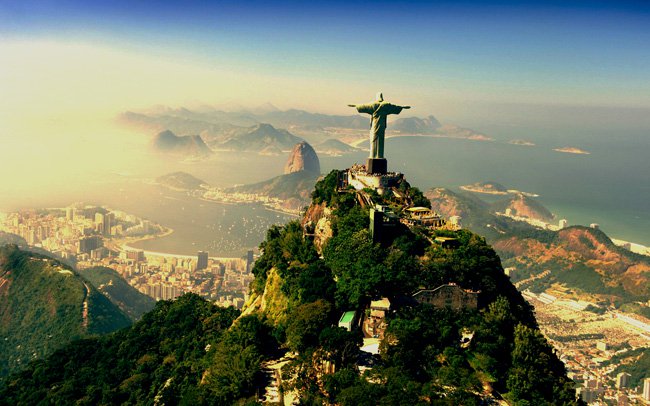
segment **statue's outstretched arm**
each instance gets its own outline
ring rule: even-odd
[[[356,107],[356,105],[354,104],[349,104],[346,106],[351,107]]]
[[[403,109],[409,109],[412,107],[410,106],[402,106]]]

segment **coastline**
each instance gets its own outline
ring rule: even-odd
[[[553,151],[564,153],[574,154],[579,155],[590,155],[591,153],[587,151],[574,147],[563,147],[559,148],[554,148]]]
[[[145,256],[149,256],[168,257],[187,259],[195,259],[196,255],[179,254],[159,252],[157,251],[142,250],[125,244],[120,247],[125,250],[133,250],[142,251]],[[239,260],[242,257],[219,257],[209,256],[210,259],[221,261]]]
[[[144,255],[165,257],[184,258],[195,258],[197,255],[178,254],[174,253],[149,250],[145,250],[132,245],[145,241],[154,240],[160,238],[166,237],[172,234],[174,230],[168,227],[162,227],[166,228],[164,232],[160,234],[152,235],[131,239],[124,241],[114,243],[121,251],[134,250],[143,251]],[[224,201],[206,198],[202,196],[193,196],[202,201],[213,203],[230,205],[247,204],[260,204],[264,210],[294,217],[300,217],[299,213],[285,211],[267,205],[262,202],[250,201]],[[237,260],[242,258],[240,257],[222,257],[210,256],[209,258],[220,261]]]
[[[112,243],[122,251],[131,250],[139,250],[138,248],[132,247],[131,248],[130,244],[136,244],[140,242],[145,241],[166,237],[172,234],[174,230],[168,227],[161,226],[166,230],[162,234],[149,235],[141,237],[122,239]]]
[[[489,190],[485,189],[475,188],[471,186],[463,185],[464,186],[459,186],[459,189],[470,192],[475,193],[487,194],[494,195],[498,195],[502,196],[507,195],[510,193],[507,191]]]
[[[276,207],[264,202],[259,201],[239,200],[232,200],[212,199],[202,196],[197,199],[204,201],[214,203],[225,204],[229,205],[248,204],[259,204],[266,210],[277,213],[296,217],[300,216],[299,212],[289,210]]]

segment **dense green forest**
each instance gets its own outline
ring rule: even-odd
[[[99,404],[195,404],[199,403],[230,404],[237,398],[253,395],[256,381],[259,377],[260,360],[264,357],[264,346],[268,336],[266,326],[255,317],[241,319],[232,325],[239,312],[232,308],[220,308],[193,294],[187,294],[175,301],[161,301],[135,325],[110,335],[76,341],[51,355],[47,360],[34,362],[25,371],[11,376],[4,388],[0,389],[0,403],[33,405],[38,403],[94,405]]]
[[[133,320],[137,320],[145,313],[153,309],[155,305],[155,300],[147,295],[143,294],[128,284],[115,270],[105,267],[92,267],[80,271],[80,274],[96,288],[106,296]]]
[[[41,358],[74,339],[97,334],[104,334],[129,325],[131,322],[126,315],[70,268],[54,259],[38,254],[21,250],[12,244],[0,248],[0,339],[0,378],[27,365],[30,360]],[[87,316],[85,321],[83,311],[85,300],[87,304]]]
[[[252,299],[268,298],[266,306],[242,316],[236,310],[219,308],[190,293],[174,301],[163,301],[131,327],[103,337],[77,341],[44,360],[33,363],[23,372],[11,376],[0,392],[0,403],[114,404],[119,403],[168,404],[256,404],[265,387],[262,361],[277,359],[289,350],[292,360],[282,371],[284,393],[294,391],[304,405],[336,404],[345,405],[481,405],[488,393],[519,405],[578,405],[573,387],[562,364],[537,327],[532,309],[509,281],[497,256],[482,237],[467,231],[433,231],[397,225],[380,243],[374,243],[368,231],[368,211],[358,206],[354,193],[336,193],[338,172],[334,171],[316,184],[312,203],[330,206],[332,235],[319,253],[298,221],[269,229],[253,271],[256,277],[251,287]],[[387,296],[395,306],[387,316],[388,326],[377,357],[361,351],[362,337],[360,330],[349,331],[335,326],[342,312],[354,309],[363,314],[371,300]],[[418,288],[433,288],[452,281],[462,288],[480,291],[478,307],[455,310],[416,303],[409,297]],[[432,241],[439,235],[458,239],[457,248],[444,248]],[[415,202],[422,196],[419,191],[406,185],[403,192]],[[472,331],[472,340],[461,346],[461,336]],[[333,373],[325,373],[322,365],[334,365]],[[281,305],[270,307],[271,296]]]

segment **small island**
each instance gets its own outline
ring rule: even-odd
[[[518,139],[514,139],[507,142],[510,143],[508,144],[523,146],[535,146],[536,144],[532,142],[526,140]]]
[[[508,189],[504,186],[498,183],[490,181],[491,182],[477,182],[473,184],[469,185],[465,185],[458,187],[462,190],[474,193],[478,193],[496,195],[520,195],[530,197],[539,197],[539,195],[535,193],[521,191],[516,189]]]
[[[589,152],[576,147],[563,147],[561,148],[555,148],[552,150],[559,152],[575,154],[584,155],[588,155],[591,153]]]
[[[476,182],[476,183],[469,185],[460,186],[460,189],[471,192],[478,193],[497,195],[507,195],[508,193],[507,188],[500,184],[495,182]]]

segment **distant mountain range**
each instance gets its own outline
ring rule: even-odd
[[[268,104],[255,109],[230,112],[209,108],[194,110],[183,108],[176,109],[160,107],[144,112],[124,112],[118,118],[120,123],[150,132],[157,132],[164,135],[164,140],[157,141],[160,149],[173,150],[187,154],[200,155],[208,152],[202,143],[215,150],[250,151],[275,155],[281,151],[285,151],[304,139],[317,146],[319,151],[336,155],[356,151],[346,143],[336,143],[342,140],[353,142],[364,136],[369,126],[369,116],[356,114],[350,115],[330,115],[295,109],[280,110]],[[389,135],[434,135],[443,137],[464,138],[479,140],[490,140],[490,138],[472,130],[451,125],[443,125],[432,115],[423,118],[395,116],[389,124]],[[172,140],[169,134],[191,136],[190,140]],[[190,144],[198,144],[190,149]]]
[[[277,129],[271,125],[262,123],[246,128],[238,128],[229,131],[219,137],[214,137],[206,136],[206,140],[213,149],[219,149],[239,151],[251,151],[260,152],[266,148],[273,147],[277,148],[283,151],[291,149],[297,143],[301,142],[302,138],[297,137],[286,130],[282,129]]]
[[[14,245],[0,246],[0,378],[27,365],[30,361],[42,358],[72,340],[113,331],[132,324],[130,318],[90,283],[69,267],[52,258],[20,249]]]
[[[283,111],[273,107],[264,109],[245,110],[236,112],[229,112],[212,109],[205,109],[200,112],[190,110],[186,108],[173,109],[169,108],[160,108],[140,113],[128,111],[119,115],[118,119],[121,123],[159,131],[167,129],[180,134],[187,134],[191,133],[209,137],[219,137],[225,132],[253,126],[259,124],[266,123],[279,128],[305,128],[310,129],[339,128],[365,130],[369,125],[369,116],[356,114],[346,115],[332,115],[308,112],[303,110],[291,109]],[[443,125],[432,115],[423,118],[411,117],[396,118],[391,125],[391,129],[400,132],[416,134],[425,134],[432,133]]]

